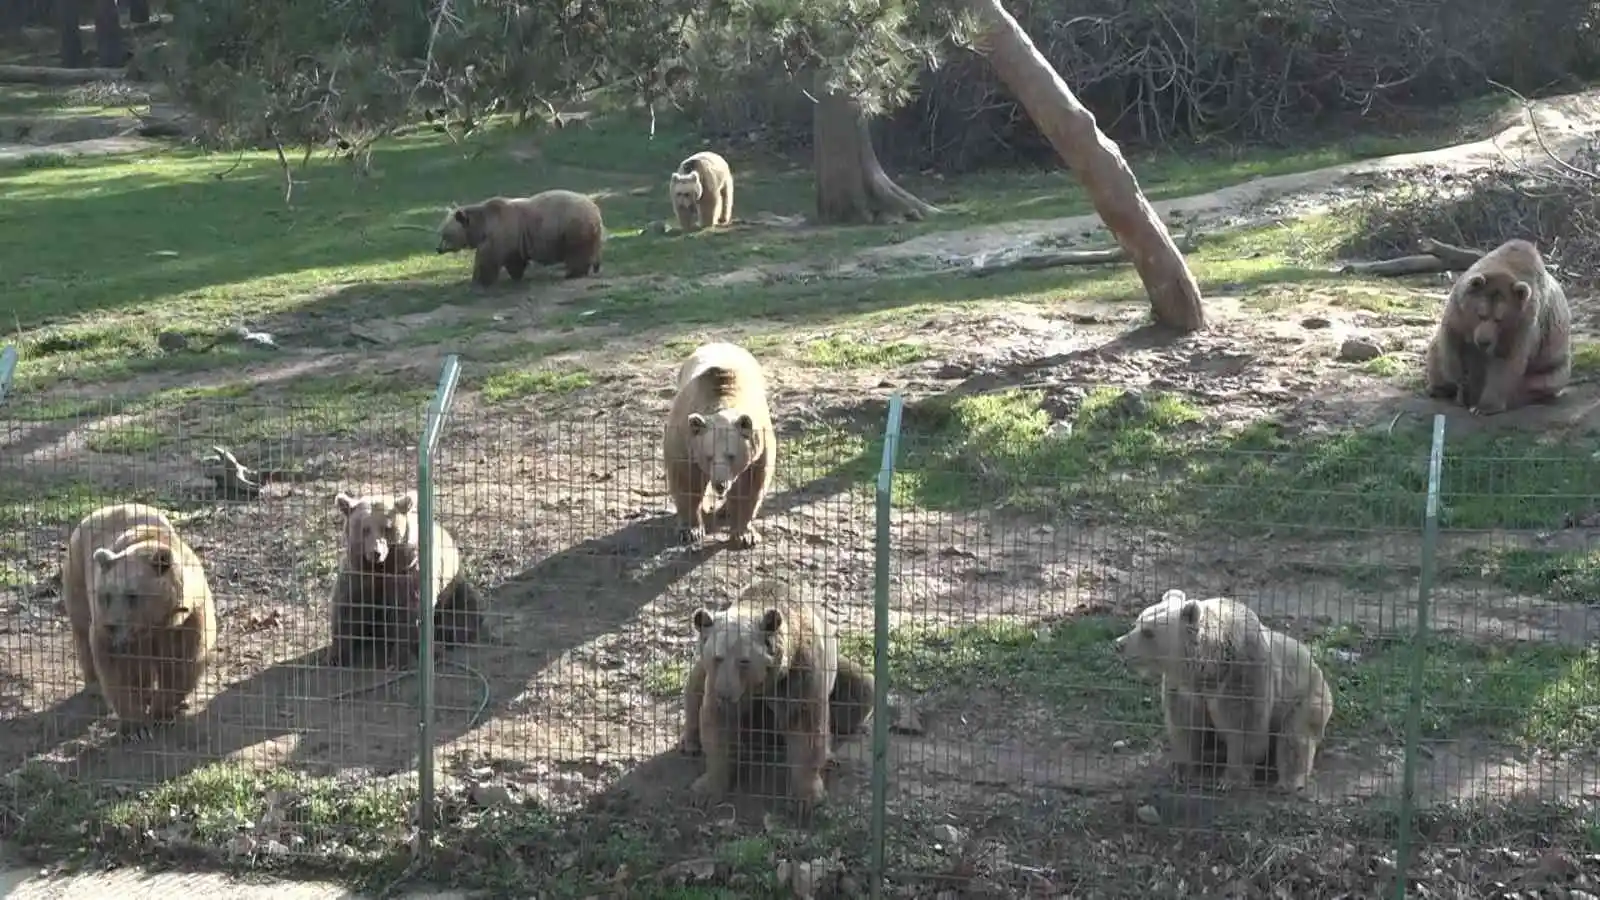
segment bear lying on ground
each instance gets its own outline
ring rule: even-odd
[[[699,347],[678,369],[677,392],[665,425],[663,447],[666,482],[678,515],[680,541],[697,545],[705,536],[705,516],[721,505],[729,514],[731,545],[740,548],[755,547],[761,536],[752,524],[771,485],[776,463],[777,443],[768,404],[765,375],[759,363],[746,349],[730,343],[712,342]]]
[[[1478,415],[1491,415],[1533,403],[1553,402],[1564,390],[1571,378],[1571,310],[1562,287],[1545,265],[1536,246],[1525,240],[1509,240],[1483,256],[1457,279],[1445,303],[1441,319],[1425,355],[1427,390],[1434,398],[1454,400]]]
[[[529,264],[546,265],[562,264],[568,279],[600,273],[605,234],[600,209],[592,198],[576,192],[556,189],[525,198],[494,197],[475,204],[449,210],[439,228],[438,254],[475,249],[473,281],[484,288],[496,283],[503,267],[514,280],[520,280]]]
[[[70,535],[63,570],[63,599],[86,688],[98,684],[125,733],[144,734],[150,723],[172,723],[187,705],[210,660],[216,644],[216,610],[203,564],[160,510],[144,504],[120,504],[100,508],[83,519]]]
[[[806,808],[826,796],[821,774],[830,757],[829,737],[853,734],[865,725],[872,712],[873,677],[860,665],[840,656],[836,628],[824,616],[782,597],[783,587],[772,582],[759,582],[747,589],[730,608],[717,615],[701,607],[692,618],[699,635],[698,657],[685,685],[685,723],[681,746],[689,754],[705,753],[705,771],[690,788],[700,801],[716,801],[730,788],[734,763],[769,734],[781,734],[790,771],[790,794]]]
[[[377,650],[382,663],[393,665],[412,660],[419,646],[418,618],[421,606],[420,525],[415,492],[392,496],[378,495],[358,498],[340,491],[334,501],[344,520],[344,549],[331,600],[331,641],[328,658],[331,665],[349,665],[363,649]],[[451,647],[476,642],[482,630],[482,605],[478,594],[460,570],[459,550],[449,532],[435,523],[433,544],[434,642],[435,655]]]
[[[1294,638],[1267,628],[1247,605],[1222,597],[1194,601],[1176,588],[1142,611],[1133,629],[1116,640],[1116,648],[1136,669],[1161,676],[1163,709],[1175,768],[1182,777],[1198,774],[1218,756],[1206,741],[1219,738],[1224,746],[1227,777],[1236,784],[1250,785],[1257,766],[1276,764],[1280,786],[1293,792],[1304,788],[1333,708],[1333,696],[1323,673],[1308,648]]]
[[[724,158],[712,151],[702,151],[685,159],[669,178],[669,195],[681,228],[686,231],[729,224],[732,218],[734,182],[730,167]]]

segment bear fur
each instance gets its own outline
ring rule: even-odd
[[[870,719],[874,679],[862,666],[840,656],[836,629],[827,618],[781,596],[781,588],[773,582],[759,582],[747,589],[731,607],[719,614],[698,608],[691,618],[698,633],[698,656],[685,685],[685,724],[680,747],[692,756],[704,752],[706,768],[690,789],[702,801],[717,801],[729,791],[734,763],[773,734],[781,735],[790,772],[790,794],[803,805],[815,804],[826,796],[821,774],[830,757],[829,736],[842,737],[856,732]]]
[[[375,649],[388,665],[412,660],[419,646],[418,618],[421,606],[420,527],[416,493],[356,497],[340,491],[334,502],[344,521],[344,545],[340,569],[332,594],[329,663],[348,666],[363,649]],[[482,631],[482,605],[478,594],[460,570],[460,553],[448,530],[434,524],[434,647],[436,657],[449,647],[475,643]]]
[[[567,279],[600,273],[605,234],[600,208],[590,196],[557,188],[526,198],[493,197],[476,204],[450,209],[440,226],[437,253],[456,252],[465,249],[475,249],[473,283],[486,287],[495,284],[503,267],[514,281],[521,279],[529,264],[564,266]]]
[[[687,231],[729,224],[732,220],[734,182],[730,167],[723,157],[713,151],[703,151],[686,158],[669,178],[669,195],[682,230]]]
[[[1478,415],[1491,415],[1530,404],[1554,401],[1564,391],[1571,378],[1571,310],[1563,289],[1544,263],[1535,244],[1513,238],[1483,256],[1462,274],[1453,286],[1424,359],[1429,396],[1454,400]]]
[[[760,534],[752,524],[771,485],[776,463],[777,445],[768,403],[765,373],[756,359],[746,349],[730,343],[718,342],[703,344],[680,366],[676,382],[678,390],[664,428],[663,449],[667,488],[672,497],[679,522],[679,540],[690,545],[704,540],[706,516],[720,507],[728,513],[731,545],[745,550],[759,544]]]
[[[1334,706],[1330,686],[1308,648],[1294,638],[1267,628],[1248,606],[1223,597],[1194,601],[1176,588],[1142,611],[1132,630],[1116,640],[1116,649],[1135,669],[1162,677],[1162,704],[1175,767],[1180,775],[1194,775],[1218,760],[1216,750],[1206,742],[1221,737],[1228,780],[1240,785],[1252,784],[1257,767],[1275,766],[1280,787],[1293,792],[1304,789]]]
[[[102,507],[87,515],[71,533],[63,566],[63,599],[86,688],[97,685],[125,730],[142,731],[151,723],[172,723],[186,707],[212,657],[216,642],[216,609],[203,564],[162,512],[148,505],[131,503]]]

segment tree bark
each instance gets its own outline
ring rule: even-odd
[[[60,34],[60,46],[61,66],[68,68],[78,68],[83,66],[83,52],[80,29],[80,11],[79,0],[56,0],[57,21]]]
[[[816,185],[817,221],[830,224],[849,224],[903,220],[919,220],[939,210],[899,186],[883,170],[872,144],[868,120],[855,100],[848,96],[821,91],[822,78],[818,75],[814,124],[813,148]]]
[[[130,23],[136,25],[149,23],[151,19],[149,0],[128,0],[128,8]]]
[[[126,54],[119,14],[117,0],[95,0],[95,29],[97,65],[101,67],[114,67],[123,65],[126,61]]]
[[[966,0],[967,6],[987,28],[980,45],[997,75],[1014,93],[1042,133],[1084,186],[1099,216],[1128,255],[1148,293],[1155,321],[1164,326],[1188,333],[1206,327],[1199,287],[1169,232],[1143,194],[1119,147],[1098,128],[1094,115],[1078,99],[999,0]]]

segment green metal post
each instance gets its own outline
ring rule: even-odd
[[[3,404],[11,388],[18,360],[18,351],[13,347],[9,345],[0,350],[0,404]]]
[[[1412,650],[1401,800],[1399,812],[1395,898],[1405,900],[1414,850],[1415,787],[1420,748],[1422,697],[1428,650],[1430,599],[1434,578],[1439,527],[1438,520],[1446,416],[1436,413],[1430,452],[1415,627],[1415,640]]]
[[[870,875],[872,900],[881,900],[885,873],[888,744],[889,711],[888,706],[889,598],[892,486],[903,412],[903,397],[897,393],[890,397],[881,466],[877,481],[876,502],[874,645],[874,686],[872,744],[872,790]]]
[[[446,357],[436,389],[427,412],[423,434],[418,450],[419,556],[421,585],[418,617],[419,651],[419,768],[419,847],[430,847],[434,828],[434,704],[435,672],[433,638],[435,594],[432,588],[435,575],[433,550],[435,513],[434,504],[433,458],[459,379],[459,360],[456,354]]]

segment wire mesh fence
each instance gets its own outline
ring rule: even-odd
[[[1408,879],[1449,867],[1491,867],[1462,847],[1589,861],[1599,851],[1600,687],[1590,486],[1600,465],[1588,457],[1490,458],[1452,453],[1442,425],[1404,441],[1334,440],[1306,450],[1256,432],[1225,448],[1164,447],[1158,434],[1078,419],[1076,430],[973,427],[943,402],[891,403],[824,428],[778,425],[778,462],[747,547],[735,547],[725,513],[691,541],[663,485],[661,425],[453,413],[454,360],[429,401],[382,411],[264,403],[200,392],[143,405],[6,398],[0,456],[0,707],[6,829],[18,841],[200,847],[258,861],[293,858],[405,871],[422,848],[462,875],[620,885],[641,877],[842,894],[933,895],[954,885],[985,896],[1178,895],[1207,879],[1286,896],[1405,891]],[[86,684],[68,607],[80,595],[108,635],[118,610],[160,614],[157,587],[118,582],[140,535],[100,533],[69,547],[71,532],[96,508],[150,503],[193,551],[215,608],[216,646],[174,723],[133,722]],[[824,662],[837,674],[831,693],[812,678],[751,675]],[[726,717],[714,699],[740,687],[765,698]],[[1104,411],[1149,420],[1159,408]]]

